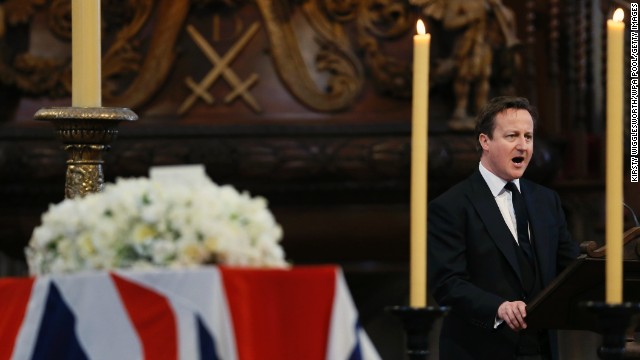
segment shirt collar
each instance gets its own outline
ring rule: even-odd
[[[481,162],[479,164],[479,170],[482,176],[489,187],[491,192],[494,197],[496,197],[502,193],[507,182],[501,178],[497,176],[488,170],[483,166]],[[514,179],[513,181],[518,189],[520,189],[519,179]]]

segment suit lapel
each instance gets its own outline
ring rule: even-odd
[[[549,249],[547,227],[542,220],[542,216],[536,216],[536,214],[541,214],[545,211],[549,211],[549,209],[543,207],[540,203],[534,187],[526,181],[520,180],[522,192],[529,215],[530,227],[532,235],[533,244],[541,274],[546,283],[549,281],[547,268],[549,269],[548,257],[545,254],[545,249]]]
[[[478,171],[476,171],[471,178],[471,191],[468,195],[480,218],[485,225],[490,236],[496,245],[503,254],[517,275],[522,284],[522,279],[521,275],[515,247],[513,243],[515,240],[504,220],[496,202],[488,186]]]

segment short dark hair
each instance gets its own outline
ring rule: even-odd
[[[491,99],[480,112],[477,117],[475,131],[475,138],[477,142],[480,134],[486,134],[491,140],[495,126],[495,118],[498,113],[508,109],[520,109],[528,111],[533,120],[534,131],[535,129],[538,115],[535,107],[529,103],[527,99],[522,97],[506,96],[500,96]],[[479,144],[477,144],[479,150],[480,149]]]

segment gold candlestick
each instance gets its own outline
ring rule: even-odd
[[[122,121],[134,121],[139,118],[134,112],[126,108],[92,107],[56,107],[39,109],[34,116],[34,120],[48,121],[54,124],[56,136],[64,143],[64,150],[68,153],[65,187],[65,198],[81,197],[89,193],[93,193],[102,191],[104,184],[103,164],[102,153],[109,150],[118,133],[117,126]]]

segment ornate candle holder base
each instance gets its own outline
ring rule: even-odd
[[[134,121],[138,119],[137,115],[131,110],[124,108],[97,107],[93,108],[73,107],[59,107],[55,108],[43,108],[36,112],[34,120],[53,122],[57,137],[63,142],[65,151],[69,154],[66,173],[65,198],[73,198],[91,193],[102,191],[104,185],[104,181],[102,153],[110,149],[110,144],[114,141],[118,134],[117,126],[122,121]]]
[[[627,341],[626,336],[629,329],[636,322],[632,319],[640,312],[640,303],[609,304],[602,302],[594,302],[591,301],[580,304],[584,307],[596,314],[602,338],[602,344],[598,349],[598,355],[601,359],[612,360],[619,360],[624,358],[625,346]]]
[[[387,307],[386,310],[398,317],[401,321],[406,335],[406,352],[409,360],[426,360],[429,354],[428,345],[428,336],[435,321],[440,318],[446,315],[450,309],[449,307],[428,307],[420,308],[404,306]]]

